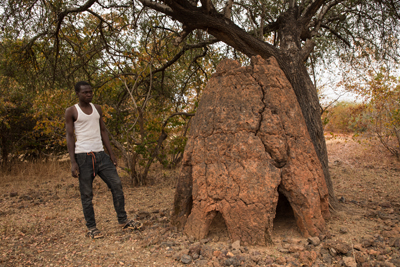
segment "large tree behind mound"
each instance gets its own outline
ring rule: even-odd
[[[325,228],[325,219],[329,217],[328,192],[324,178],[322,167],[314,150],[300,107],[297,102],[293,89],[273,57],[266,61],[259,56],[252,58],[252,64],[248,67],[242,67],[234,60],[225,60],[219,64],[216,72],[210,80],[205,89],[193,122],[185,152],[174,203],[174,223],[185,230],[188,235],[201,239],[205,237],[214,218],[219,211],[222,215],[232,240],[240,240],[253,244],[265,244],[271,241],[272,224],[275,216],[279,193],[284,194],[291,204],[297,224],[303,235],[319,235]]]

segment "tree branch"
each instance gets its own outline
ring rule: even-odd
[[[392,6],[394,15],[400,20],[400,3],[398,2],[395,3],[393,0],[390,0],[390,5]],[[396,4],[398,5],[396,8]]]
[[[195,115],[195,113],[179,112],[175,113],[174,113],[169,116],[164,122],[162,127],[162,131],[164,131],[164,129],[168,123],[169,119],[170,119],[176,116],[186,116],[190,117]]]
[[[200,0],[201,4],[202,4],[202,8],[206,10],[207,14],[208,13],[212,10],[216,10],[215,9],[211,1],[212,0]]]
[[[232,8],[233,4],[233,0],[228,0],[225,7],[224,8],[224,17],[228,19],[232,18],[231,17]]]
[[[344,38],[337,32],[328,26],[326,25],[321,25],[322,28],[324,28],[328,30],[335,36],[339,39],[343,41],[348,47],[351,47],[351,45],[349,41]]]
[[[185,45],[174,57],[161,67],[153,71],[153,74],[158,72],[163,71],[173,64],[177,61],[179,60],[179,59],[187,50],[199,48],[206,47],[206,45],[212,44],[218,42],[219,42],[219,40],[215,38],[213,38],[206,40],[206,41],[195,44],[189,45]]]
[[[306,7],[305,8],[302,13],[301,17],[307,20],[310,20],[316,13],[319,9],[327,0],[314,0],[311,4]]]
[[[143,5],[150,8],[163,13],[167,15],[168,15],[172,16],[174,12],[173,11],[169,6],[162,4],[160,4],[156,2],[148,0],[139,0]]]
[[[305,62],[310,54],[313,50],[315,45],[314,41],[308,38],[305,44],[302,48],[300,54],[300,60],[303,62]]]

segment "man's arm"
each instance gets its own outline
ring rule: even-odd
[[[66,133],[67,147],[70,158],[71,164],[71,170],[72,176],[77,178],[79,175],[79,167],[75,159],[75,146],[74,125],[74,107],[71,107],[67,108],[65,113]]]
[[[101,136],[103,144],[105,147],[111,159],[115,166],[117,166],[117,159],[114,155],[111,146],[111,142],[110,144],[108,133],[104,122],[102,118],[102,110],[100,106],[99,105],[95,105],[95,106],[98,111],[100,115],[100,120],[99,118]]]

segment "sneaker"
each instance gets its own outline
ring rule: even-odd
[[[102,233],[96,228],[91,228],[93,229],[89,229],[88,234],[87,232],[86,236],[91,238],[94,239],[99,239],[104,237]]]
[[[141,230],[143,226],[144,225],[140,222],[132,220],[130,220],[124,224],[122,224],[122,229],[125,230]]]

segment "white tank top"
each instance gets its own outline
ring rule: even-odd
[[[92,113],[89,115],[85,114],[81,109],[78,104],[75,104],[78,113],[78,117],[74,123],[74,127],[76,139],[75,148],[75,153],[80,153],[97,152],[104,151],[100,130],[100,115],[94,105],[90,103],[92,107]]]

